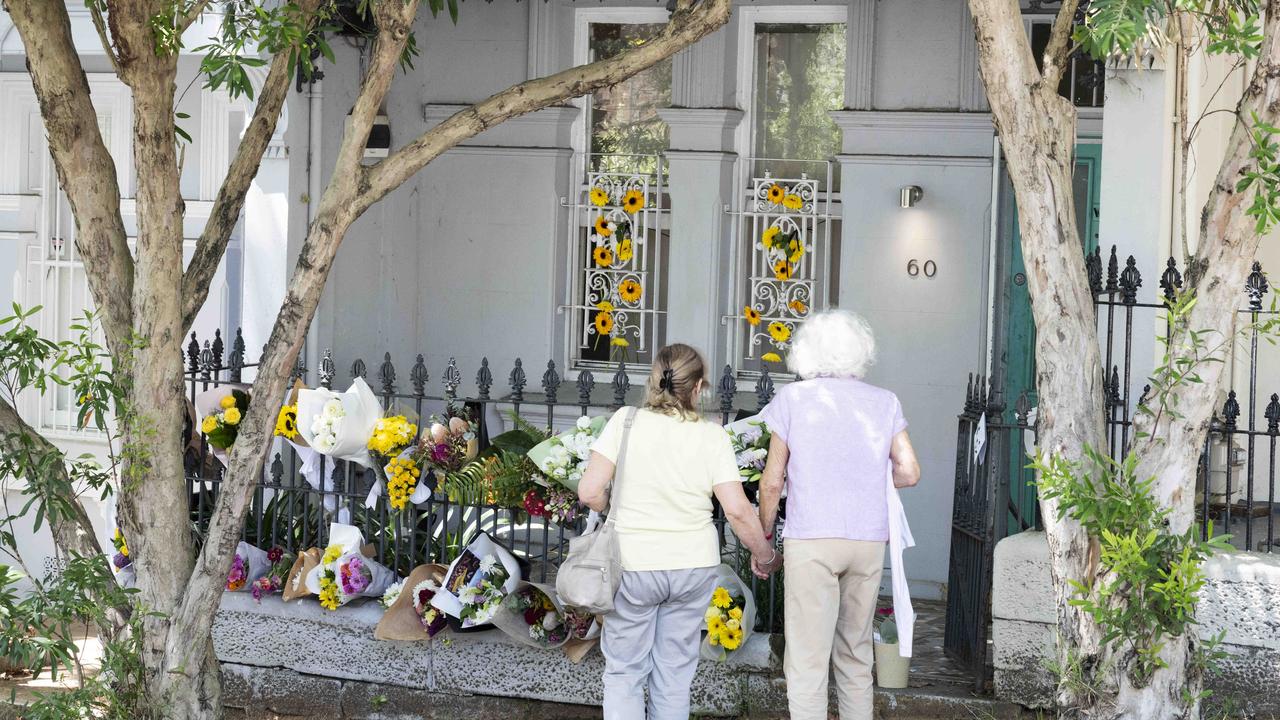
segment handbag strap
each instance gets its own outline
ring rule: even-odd
[[[628,407],[624,420],[624,427],[609,496],[609,504],[604,511],[607,515],[606,523],[613,523],[616,515],[611,512],[613,498],[618,491],[621,479],[624,462],[629,444],[629,438],[637,411],[636,407]]]

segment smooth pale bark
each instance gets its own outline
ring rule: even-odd
[[[976,33],[979,67],[1017,200],[1022,249],[1035,324],[1036,385],[1039,399],[1037,441],[1040,452],[1078,462],[1085,447],[1104,448],[1102,372],[1082,247],[1076,228],[1072,181],[1076,113],[1072,104],[1057,94],[1057,80],[1041,76],[1030,48],[1017,0],[969,0]],[[1042,515],[1049,547],[1057,608],[1060,668],[1079,662],[1090,668],[1102,649],[1098,626],[1068,602],[1074,594],[1069,581],[1091,578],[1097,567],[1097,547],[1077,521],[1060,517],[1057,500],[1041,499]],[[1059,705],[1076,706],[1086,701],[1065,683],[1059,687]],[[1056,36],[1064,30],[1055,22],[1055,37],[1049,45],[1065,49],[1065,43]],[[1045,63],[1060,72],[1065,60],[1059,58]]]
[[[1087,287],[1071,194],[1072,157],[1075,140],[1075,110],[1056,91],[1064,63],[1071,18],[1058,16],[1047,53],[1043,77],[1035,66],[1016,0],[969,0],[977,37],[979,65],[1014,187],[1035,322],[1040,451],[1078,461],[1085,445],[1102,448],[1103,399],[1091,293]],[[1139,686],[1133,682],[1131,651],[1104,652],[1096,624],[1068,604],[1074,594],[1067,581],[1090,583],[1109,580],[1098,576],[1097,547],[1075,522],[1057,520],[1057,502],[1041,499],[1058,606],[1058,659],[1061,668],[1076,667],[1081,676],[1060,684],[1058,699],[1063,716],[1144,720],[1198,717],[1203,676],[1194,659],[1199,641],[1188,637],[1163,638],[1160,656],[1167,666]],[[1169,362],[1198,357],[1224,359],[1240,296],[1259,242],[1254,219],[1245,214],[1253,193],[1236,191],[1237,183],[1254,163],[1250,157],[1253,116],[1272,126],[1280,120],[1280,0],[1267,3],[1263,51],[1237,109],[1237,120],[1213,190],[1203,212],[1190,289],[1197,300],[1184,329],[1171,338]],[[1220,399],[1224,362],[1207,361],[1197,368],[1203,382],[1180,384],[1152,404],[1175,404],[1179,412],[1137,416],[1134,447],[1139,478],[1156,477],[1156,499],[1170,511],[1170,533],[1184,533],[1193,523],[1198,458],[1214,410]],[[1204,332],[1202,346],[1192,343],[1188,330]],[[1093,693],[1078,692],[1082,685],[1093,687]],[[1062,12],[1075,10],[1069,1]]]
[[[178,719],[217,717],[221,712],[220,688],[210,629],[275,419],[275,398],[280,398],[344,234],[362,212],[444,151],[502,121],[626,79],[687,46],[728,22],[731,0],[679,1],[665,30],[655,40],[610,59],[518,85],[448,119],[374,167],[363,166],[363,149],[374,119],[391,82],[418,9],[418,0],[377,2],[373,6],[378,35],[333,172],[303,246],[255,380],[252,402],[233,446],[203,548],[192,562],[186,490],[178,439],[183,401],[181,338],[204,297],[289,86],[278,59],[273,64],[249,130],[232,165],[190,267],[182,269],[182,201],[178,188],[172,109],[176,60],[155,54],[149,23],[165,2],[116,3],[108,12],[111,45],[123,79],[134,90],[134,160],[138,175],[139,238],[136,271],[127,251],[129,292],[121,294],[108,264],[86,263],[96,304],[122,320],[116,334],[124,343],[116,366],[129,388],[123,427],[126,440],[120,514],[138,565],[138,581],[146,607],[164,615],[145,624],[149,701],[155,715]],[[82,117],[94,117],[86,88],[72,87],[75,76],[83,77],[62,3],[48,3],[47,13],[67,37],[30,61],[58,82],[35,85],[43,108],[64,94],[80,103]],[[68,150],[84,132],[101,147],[96,127],[50,128],[50,142],[60,174],[70,187],[99,180],[105,170],[88,168],[84,177],[65,173]],[[27,47],[44,47],[44,21],[31,15],[17,26]],[[197,3],[178,25],[191,23],[205,3]],[[118,188],[114,208],[100,211],[118,219]],[[0,415],[0,429],[15,428]]]

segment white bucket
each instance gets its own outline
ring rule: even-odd
[[[890,644],[876,643],[874,647],[877,685],[882,688],[904,688],[908,687],[910,661],[910,657],[902,657],[898,652],[899,647],[897,643]]]

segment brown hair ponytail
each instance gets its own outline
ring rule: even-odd
[[[699,416],[697,408],[697,397],[700,381],[705,381],[705,363],[697,350],[688,345],[676,343],[662,348],[656,355],[646,387],[646,396],[644,407],[653,411],[687,420],[696,420]]]

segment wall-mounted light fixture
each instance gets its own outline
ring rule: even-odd
[[[900,204],[901,208],[910,208],[915,206],[923,197],[923,191],[921,187],[912,185],[901,188],[900,195]]]

